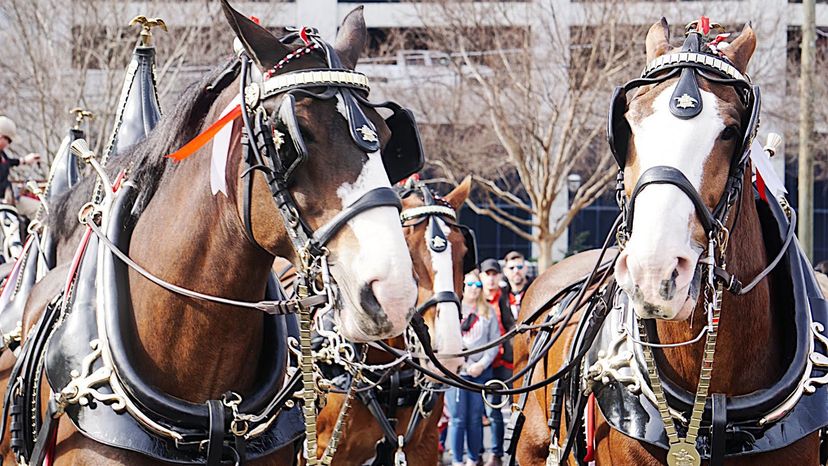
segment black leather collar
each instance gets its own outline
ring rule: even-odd
[[[145,383],[131,364],[125,344],[125,322],[129,307],[125,265],[116,259],[107,248],[98,248],[97,238],[93,235],[79,271],[75,298],[65,322],[54,332],[46,359],[46,375],[53,390],[58,392],[72,380],[71,371],[83,368],[83,360],[92,352],[91,341],[101,343],[96,321],[96,289],[105,289],[103,306],[107,315],[107,329],[111,353],[117,372],[116,380],[127,391],[129,400],[155,423],[182,435],[181,443],[153,432],[127,411],[113,409],[113,400],[91,399],[88,405],[71,404],[66,409],[66,414],[83,434],[103,444],[135,451],[157,459],[178,463],[205,463],[207,451],[197,447],[210,436],[210,415],[207,405],[191,403],[168,395]],[[265,378],[250,394],[244,394],[240,412],[257,413],[273,399],[285,393],[282,382],[287,360],[286,327],[287,316],[265,315],[265,340],[274,346],[263,353],[273,355],[261,363]],[[247,459],[253,459],[266,455],[298,439],[304,430],[300,407],[281,410],[276,420],[262,435],[249,439],[246,446]],[[128,213],[135,196],[130,187],[124,187],[116,200],[108,235],[120,248],[128,248],[130,230],[122,231],[122,221]],[[106,283],[97,283],[97,254],[105,254],[100,276]],[[95,388],[100,394],[113,394],[109,382]],[[100,357],[93,360],[92,370],[100,369],[103,365]],[[271,287],[271,296],[278,298]]]
[[[780,266],[791,277],[797,347],[789,367],[781,379],[771,387],[746,395],[727,397],[721,405],[725,405],[726,419],[725,457],[738,456],[771,451],[785,447],[802,438],[828,426],[828,385],[817,386],[813,393],[803,393],[797,404],[783,418],[760,424],[760,419],[779,406],[800,389],[812,342],[816,351],[824,355],[828,354],[828,348],[815,341],[810,328],[810,322],[818,322],[828,329],[828,306],[817,285],[810,265],[794,242],[788,245],[785,257]],[[614,429],[640,441],[665,449],[669,445],[657,409],[644,394],[630,392],[628,386],[614,380],[606,384],[595,387],[596,398],[603,415]],[[679,387],[661,374],[661,380],[671,408],[683,413],[688,417],[693,395]],[[712,402],[708,399],[697,445],[704,459],[709,459],[714,446],[711,436],[711,422]],[[605,326],[597,343],[589,352],[587,365],[596,361],[598,351],[609,347],[618,334],[611,324]],[[777,230],[782,237],[787,230],[787,221],[782,209],[772,196],[767,196],[776,224],[769,227]],[[814,367],[811,377],[822,377],[826,371]],[[640,349],[636,348],[637,357],[641,358]],[[679,426],[680,436],[685,427]],[[610,318],[607,323],[619,320]]]

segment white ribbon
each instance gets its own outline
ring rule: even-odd
[[[212,143],[211,170],[210,176],[211,190],[214,196],[220,191],[227,197],[226,178],[226,172],[227,160],[229,156],[230,144],[234,122],[229,122],[215,136]],[[219,119],[226,115],[242,102],[241,96],[237,95],[224,109],[220,115]]]
[[[753,164],[754,169],[760,174],[769,192],[777,199],[787,194],[784,183],[777,174],[771,162],[769,155],[758,142],[754,140],[751,147],[750,158]]]

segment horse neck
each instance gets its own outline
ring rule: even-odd
[[[174,284],[205,293],[237,300],[256,301],[263,297],[267,278],[273,258],[246,239],[233,203],[234,189],[229,190],[229,198],[220,193],[215,196],[210,192],[209,172],[210,160],[209,153],[194,154],[168,175],[137,223],[131,243],[130,254],[138,263],[147,265],[153,273]],[[215,398],[231,389],[243,394],[255,381],[259,357],[262,350],[263,316],[259,311],[237,308],[190,299],[165,291],[130,271],[130,287],[136,331],[134,353],[139,371],[152,383],[174,396],[197,402]]]
[[[733,395],[748,393],[768,386],[779,377],[782,371],[782,356],[779,347],[779,328],[774,325],[771,275],[746,295],[740,297],[724,290],[719,330],[714,360],[711,387],[711,393],[722,393]],[[727,270],[746,284],[766,266],[768,261],[758,216],[751,189],[747,188],[740,198],[741,212],[732,229],[727,254]],[[693,391],[697,387],[704,346],[704,338],[696,344],[664,350],[659,360],[659,369],[686,389]],[[690,321],[678,323],[659,321],[657,326],[660,342],[686,341],[699,333],[706,323],[703,298],[700,294],[699,302]],[[744,186],[751,187],[750,179],[746,178]]]

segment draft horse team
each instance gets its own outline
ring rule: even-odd
[[[766,159],[777,146],[757,143],[762,93],[746,72],[758,40],[749,25],[733,40],[705,17],[689,24],[680,47],[673,46],[665,19],[651,26],[646,38],[647,65],[641,75],[616,89],[609,104],[608,143],[619,169],[615,190],[620,212],[602,248],[567,257],[538,276],[523,298],[517,325],[483,348],[462,348],[462,277],[478,265],[474,233],[456,221],[471,188],[470,178],[443,196],[411,176],[423,167],[424,155],[413,113],[395,102],[372,102],[369,79],[354,69],[369,40],[361,7],[346,15],[333,44],[308,27],[269,31],[221,0],[222,9],[235,37],[235,54],[192,85],[163,117],[156,93],[150,27],[164,22],[141,17],[143,41],[134,50],[107,150],[98,158],[76,124],[56,155],[36,218],[0,293],[3,464],[110,464],[439,465],[437,425],[448,386],[511,400],[505,459],[506,464],[694,465],[826,465],[828,457],[828,307],[811,266],[794,237],[796,216]],[[465,358],[512,339],[516,366],[509,380],[478,383],[457,374]]]

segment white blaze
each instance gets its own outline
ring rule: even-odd
[[[398,210],[391,206],[371,208],[354,217],[347,223],[358,240],[359,246],[356,251],[350,250],[338,251],[336,262],[340,262],[344,269],[340,272],[337,267],[332,270],[338,282],[352,285],[343,287],[347,294],[349,288],[356,291],[364,284],[372,285],[374,293],[394,328],[401,332],[407,323],[408,311],[416,303],[416,288],[412,274],[412,262],[400,225]],[[370,154],[358,178],[352,183],[345,183],[336,190],[343,209],[351,205],[374,188],[391,186],[383,165],[379,151]],[[349,319],[341,323],[353,331],[358,322]],[[359,303],[359,296],[350,294],[351,302]]]
[[[692,242],[691,222],[695,215],[695,209],[689,198],[678,187],[667,184],[651,184],[640,192],[635,201],[632,235],[624,252],[627,256],[627,268],[630,272],[618,277],[620,285],[629,293],[639,285],[645,300],[652,303],[658,302],[658,286],[664,280],[669,278],[678,258],[690,259],[694,268],[702,246]],[[698,116],[688,119],[677,118],[669,111],[669,103],[675,88],[675,84],[664,89],[652,102],[652,113],[639,121],[631,121],[640,175],[653,166],[669,166],[680,170],[697,191],[701,189],[704,167],[718,137],[725,125],[718,111],[718,101],[714,94],[701,89],[703,109]],[[677,283],[677,299],[684,300],[692,273],[688,277],[685,273]]]
[[[437,303],[437,312],[434,324],[433,334],[435,339],[434,349],[438,354],[452,354],[459,353],[462,349],[462,339],[459,316],[460,312],[455,303],[444,303]],[[448,292],[455,292],[454,285],[454,266],[450,241],[445,250],[441,252],[434,251],[431,247],[427,247],[430,253],[434,275],[433,282],[433,293]],[[456,371],[463,362],[463,358],[453,358],[441,361],[447,368]],[[433,217],[447,239],[451,231],[449,226],[440,217]],[[426,243],[429,244],[429,229],[425,228]]]

